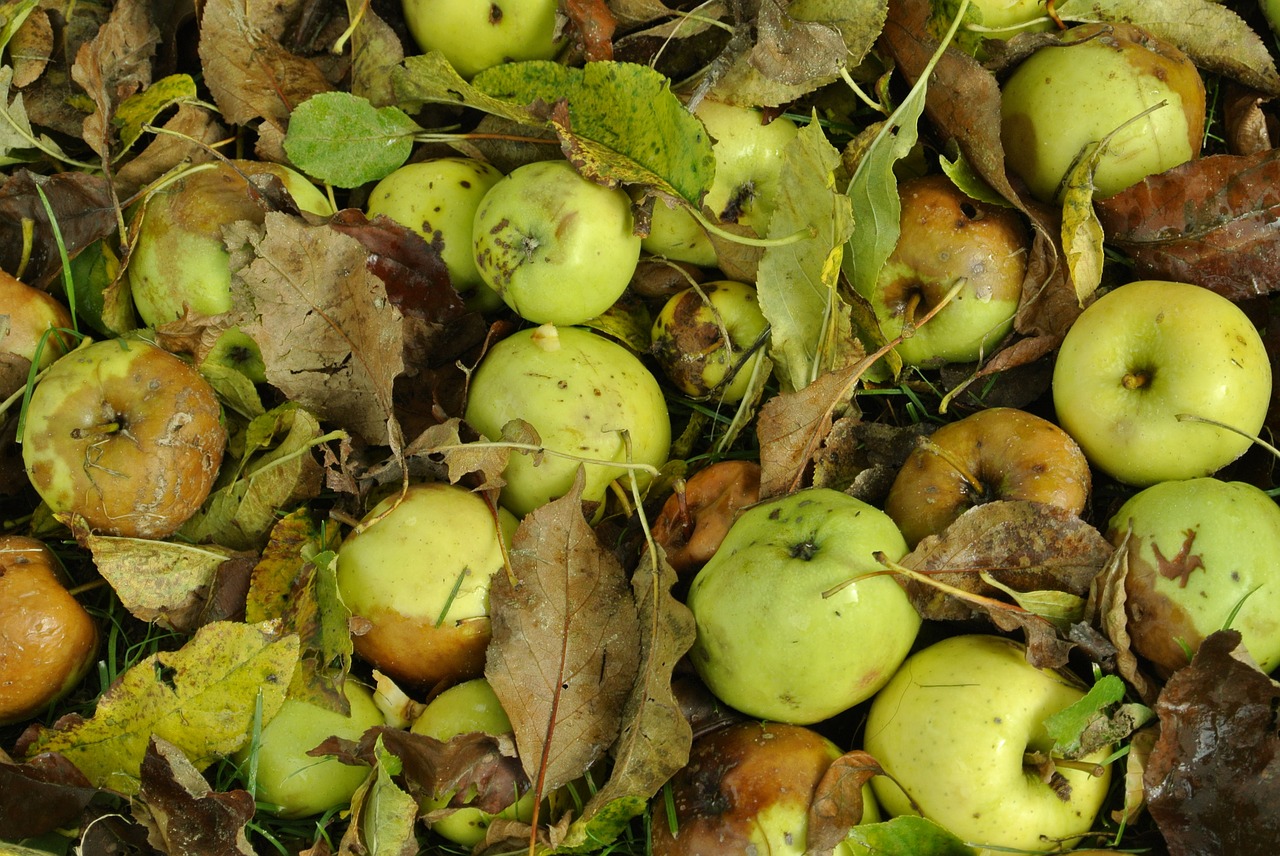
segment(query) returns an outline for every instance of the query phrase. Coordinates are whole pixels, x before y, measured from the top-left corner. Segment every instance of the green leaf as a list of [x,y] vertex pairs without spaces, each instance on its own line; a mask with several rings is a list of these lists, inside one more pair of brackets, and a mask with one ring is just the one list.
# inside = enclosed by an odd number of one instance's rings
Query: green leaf
[[415,135],[423,130],[406,114],[395,106],[376,108],[367,99],[344,92],[325,92],[312,96],[293,111],[283,143],[284,150],[294,165],[318,181],[343,188],[353,188],[384,177],[403,164],[411,154]]
[[1112,710],[1125,697],[1126,689],[1124,681],[1116,675],[1105,675],[1100,678],[1080,700],[1047,718],[1043,723],[1047,733],[1055,742],[1052,752],[1068,758],[1078,758],[1120,741],[1139,728],[1155,715],[1150,709],[1140,704],[1123,704]]
[[885,822],[857,825],[850,830],[848,842],[852,853],[874,856],[978,856],[978,851],[966,845],[958,838],[934,822],[921,817],[904,815]]
[[163,111],[177,104],[193,101],[198,97],[195,81],[188,74],[174,74],[156,81],[144,89],[124,100],[118,107],[112,120],[120,129],[120,138],[123,150],[127,150],[142,134],[145,126],[151,122]]
[[393,778],[401,773],[402,760],[386,749],[380,735],[374,747],[376,765],[366,782],[358,789],[351,802],[352,822],[344,835],[340,853],[362,852],[374,856],[395,856],[417,852],[415,834],[418,806],[416,800],[398,786]]
[[256,706],[261,699],[264,722],[273,717],[281,705],[298,659],[298,637],[279,635],[273,625],[217,621],[200,629],[180,650],[152,655],[131,668],[100,698],[94,716],[62,728],[42,729],[28,749],[29,756],[44,752],[60,752],[81,770],[93,785],[131,795],[138,792],[140,767],[153,734],[177,746],[196,768],[202,770],[219,757],[237,751],[249,737]]
[[0,3],[0,53],[4,50],[14,35],[21,27],[31,13],[39,4],[39,0],[9,0],[9,2]]
[[1073,284],[1079,304],[1082,308],[1101,283],[1104,259],[1104,235],[1102,226],[1093,205],[1094,187],[1094,176],[1105,147],[1096,143],[1090,143],[1083,154],[1064,177],[1063,210],[1061,238],[1070,278]]
[[777,205],[769,226],[769,237],[779,239],[816,226],[816,236],[765,249],[757,273],[757,287],[761,309],[771,326],[770,356],[777,362],[779,377],[790,390],[802,389],[828,368],[845,363],[839,353],[853,341],[850,311],[836,291],[843,253],[853,227],[849,199],[836,189],[834,174],[840,163],[840,153],[827,141],[817,121],[804,126],[784,151]]

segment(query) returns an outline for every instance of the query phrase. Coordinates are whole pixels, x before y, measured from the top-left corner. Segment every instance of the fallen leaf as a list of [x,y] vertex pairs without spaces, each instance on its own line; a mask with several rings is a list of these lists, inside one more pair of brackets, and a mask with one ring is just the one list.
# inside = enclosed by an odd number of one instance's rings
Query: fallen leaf
[[80,46],[71,70],[72,79],[84,89],[95,104],[96,110],[84,119],[83,139],[104,161],[112,158],[117,141],[116,112],[121,101],[147,87],[151,82],[150,57],[159,39],[159,32],[151,22],[149,11],[143,4],[126,2],[114,4],[109,18],[92,40]]
[[851,828],[861,823],[864,815],[864,788],[873,777],[885,773],[878,762],[866,752],[853,750],[834,760],[817,784],[809,810],[806,837],[806,852],[831,852],[847,839]]
[[152,737],[140,769],[141,785],[133,806],[133,813],[148,829],[148,841],[161,852],[179,854],[238,854],[254,856],[255,852],[247,837],[246,826],[253,818],[255,810],[254,798],[245,790],[234,790],[223,793],[214,792],[208,783],[178,748],[159,737]]
[[60,828],[74,826],[82,812],[100,793],[68,759],[56,753],[37,754],[21,764],[11,763],[6,759],[0,763],[0,841],[14,841],[39,837]]

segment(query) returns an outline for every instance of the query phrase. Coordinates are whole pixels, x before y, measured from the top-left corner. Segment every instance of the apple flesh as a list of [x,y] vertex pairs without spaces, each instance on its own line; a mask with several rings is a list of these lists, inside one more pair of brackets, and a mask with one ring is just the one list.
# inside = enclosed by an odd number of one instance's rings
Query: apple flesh
[[895,562],[908,551],[897,525],[885,513],[845,493],[815,487],[761,503],[739,514],[716,553],[695,576],[686,601],[695,618],[698,633],[689,657],[700,677],[721,701],[752,717],[806,725],[832,717],[873,696],[889,679],[910,650],[921,623],[901,586],[889,576],[865,576],[883,569],[875,556],[879,551]]
[[[1027,766],[1026,752],[1048,753],[1054,744],[1042,725],[1045,719],[1084,697],[1085,689],[1068,676],[1030,665],[1023,644],[999,636],[976,634],[950,637],[913,653],[869,705],[863,746],[889,774],[870,780],[881,808],[892,816],[919,813],[975,846],[1037,852],[1065,848],[1089,831],[1109,791],[1110,767],[1102,767],[1102,776],[1058,766],[1056,773],[1070,786],[1069,798],[1063,799],[1035,768]],[[1109,753],[1101,751],[1083,759],[1089,763],[1100,763]]]
[[[814,730],[802,726],[771,722],[740,722],[711,732],[694,741],[688,762],[670,781],[675,824],[668,819],[664,800],[655,800],[652,810],[653,856],[708,856],[712,854],[770,854],[774,856],[801,856],[807,852],[809,812],[819,783],[831,764],[843,753],[834,743]],[[864,788],[863,823],[878,821],[878,810],[869,788]],[[835,856],[850,856],[854,851],[844,841],[832,851]]]
[[483,281],[498,294],[513,312],[536,324],[573,325],[583,323],[603,313],[621,297],[636,270],[642,241],[635,233],[630,198],[621,188],[599,185],[583,177],[564,159],[528,163],[511,171],[485,194],[475,213],[472,231],[475,265]]
[[[754,108],[708,100],[701,101],[694,112],[701,119],[711,138],[716,167],[714,179],[702,201],[703,208],[711,210],[714,220],[750,227],[759,236],[766,235],[780,192],[779,183],[784,151],[798,133],[798,127],[789,118],[779,117],[767,122],[762,111]],[[642,242],[643,249],[651,254],[704,267],[716,267],[718,263],[716,252],[704,229],[688,210],[659,202],[654,205],[649,235]]]
[[1186,283],[1143,280],[1122,285],[1089,305],[1068,330],[1058,353],[1051,385],[1058,424],[1074,438],[1095,468],[1122,482],[1137,486],[1210,475],[1236,459],[1251,445],[1248,438],[1224,427],[1178,418],[1184,416],[1211,418],[1247,435],[1256,435],[1263,425],[1271,397],[1272,379],[1269,355],[1257,330],[1239,306],[1210,290]]
[[343,682],[343,692],[349,704],[349,715],[293,696],[286,698],[276,714],[262,729],[257,748],[244,747],[232,757],[245,771],[251,751],[256,751],[256,800],[267,805],[270,812],[282,818],[309,817],[348,805],[355,792],[368,777],[369,767],[346,764],[334,757],[307,754],[333,736],[357,742],[368,729],[384,724],[384,717],[375,703],[372,690],[350,678]]
[[488,596],[491,577],[505,568],[503,541],[509,541],[517,523],[509,514],[491,509],[485,499],[461,486],[440,482],[414,484],[376,504],[341,544],[337,559],[337,585],[342,598],[363,630],[352,637],[355,652],[382,672],[406,686],[425,691],[440,683],[475,678],[483,673],[485,653],[491,634],[488,616]]
[[446,57],[460,76],[469,79],[484,69],[510,61],[549,60],[556,56],[563,44],[556,0],[490,0],[481,4],[464,0],[403,0],[402,7],[405,21],[414,40],[424,53],[436,50]]
[[228,442],[220,404],[211,386],[185,361],[139,338],[100,341],[66,355],[48,370],[31,395],[22,442],[25,467],[32,485],[53,512],[81,516],[91,528],[103,534],[156,539],[171,535],[200,508],[213,486]]
[[[925,367],[976,360],[990,354],[1011,330],[1021,297],[1030,241],[1026,227],[1016,210],[975,200],[956,187],[947,176],[939,174],[907,179],[899,187],[901,207],[900,234],[897,245],[864,297],[871,303],[885,338],[905,337],[895,350],[906,364]],[[962,286],[928,322],[917,327],[917,322],[942,302],[957,283]]]
[[1065,431],[1047,420],[1019,409],[998,407],[982,410],[939,428],[909,455],[892,484],[884,506],[912,548],[927,536],[939,534],[971,507],[994,500],[1022,500],[1054,505],[1079,516],[1088,502],[1092,480],[1088,462],[1078,445]]
[[[1199,155],[1205,123],[1206,95],[1202,79],[1194,63],[1176,47],[1131,24],[1081,24],[1064,32],[1060,45],[1042,47],[1017,66],[1001,88],[1001,133],[1007,167],[1025,181],[1033,196],[1048,203],[1058,197],[1066,175],[1086,147],[1114,133],[1101,156],[1093,179],[1097,198],[1112,195],[1147,177],[1187,162]],[[1157,108],[1142,118],[1136,117],[1151,108]]]
[[1265,673],[1280,665],[1280,570],[1275,561],[1280,552],[1280,508],[1265,492],[1251,484],[1208,478],[1157,483],[1133,495],[1108,523],[1108,538],[1118,547],[1127,540],[1125,589],[1128,632],[1134,649],[1166,676],[1186,664],[1205,636],[1229,626],[1241,633],[1243,645]]
[[499,307],[502,302],[484,282],[476,267],[472,243],[472,230],[476,211],[485,194],[502,178],[502,173],[490,164],[472,158],[448,157],[406,164],[381,180],[373,189],[366,204],[366,212],[371,218],[381,214],[418,233],[438,251],[449,273],[451,284],[473,307],[482,311]]
[[57,558],[44,542],[23,536],[0,535],[0,726],[28,720],[72,690],[83,678],[95,660],[99,639],[96,622],[64,586],[64,574]]
[[[451,687],[430,700],[409,729],[414,733],[423,734],[444,742],[463,734],[479,732],[496,736],[512,734],[513,729],[506,713],[486,679],[474,678]],[[506,808],[493,814],[471,805],[459,806],[448,815],[428,824],[431,830],[449,841],[472,848],[483,839],[490,824],[496,819],[530,822],[535,804],[534,790],[529,789]],[[422,814],[448,807],[458,797],[453,792],[434,799],[427,798],[419,803]]]
[[750,389],[756,365],[764,358],[765,346],[759,340],[770,326],[759,306],[756,290],[748,284],[730,280],[719,280],[690,287],[674,295],[664,304],[651,329],[652,353],[669,381],[688,396],[701,399],[712,398],[727,403],[740,402]]
[[[534,426],[544,447],[572,457],[546,455],[539,459],[514,451],[504,472],[500,503],[520,517],[571,490],[580,464],[585,467],[584,501],[603,503],[609,484],[627,473],[627,462],[657,468],[666,463],[671,441],[671,426],[662,389],[649,369],[628,349],[584,328],[545,326],[520,330],[495,345],[481,361],[471,380],[464,419],[488,440],[501,440],[504,426],[517,418]],[[644,470],[634,471],[642,488],[650,479]],[[622,435],[623,429],[629,433],[630,448]]]

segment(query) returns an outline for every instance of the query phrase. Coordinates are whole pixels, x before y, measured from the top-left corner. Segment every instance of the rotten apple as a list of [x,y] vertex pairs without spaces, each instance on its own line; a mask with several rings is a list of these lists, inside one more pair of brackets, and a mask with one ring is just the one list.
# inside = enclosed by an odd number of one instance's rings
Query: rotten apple
[[[25,283],[0,270],[0,401],[17,390],[26,379],[26,370],[34,362],[39,370],[47,367],[71,347],[69,332],[73,325],[69,310],[58,300],[46,292]],[[7,378],[12,378],[13,383],[2,383]]]
[[761,468],[757,462],[745,460],[723,460],[703,468],[678,485],[664,503],[652,527],[653,540],[662,547],[670,564],[679,575],[690,576],[702,567],[718,550],[739,511],[759,501]]
[[762,339],[770,326],[760,308],[755,288],[748,284],[730,280],[718,280],[689,287],[669,298],[660,311],[651,329],[652,353],[666,376],[680,391],[693,398],[704,399],[710,397],[726,403],[737,403],[748,393],[755,378],[755,367],[764,358],[766,347]]

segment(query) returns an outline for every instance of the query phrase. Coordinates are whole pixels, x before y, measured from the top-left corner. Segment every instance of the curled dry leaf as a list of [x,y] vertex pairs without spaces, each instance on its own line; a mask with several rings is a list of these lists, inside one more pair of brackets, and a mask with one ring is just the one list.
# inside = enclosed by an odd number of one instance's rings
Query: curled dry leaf
[[255,851],[247,839],[246,826],[256,811],[252,795],[242,789],[216,792],[177,747],[159,737],[152,737],[141,766],[141,787],[133,807],[133,813],[148,830],[148,841],[161,852],[199,854],[207,853],[253,855]]
[[12,763],[5,757],[0,763],[0,841],[15,841],[42,836],[59,828],[72,827],[88,805],[100,793],[70,761],[55,752],[35,756],[21,764]]
[[863,788],[873,777],[885,773],[878,762],[866,752],[854,750],[836,759],[818,782],[808,814],[806,845],[810,852],[830,852],[847,838],[849,829],[862,821],[864,811]]

